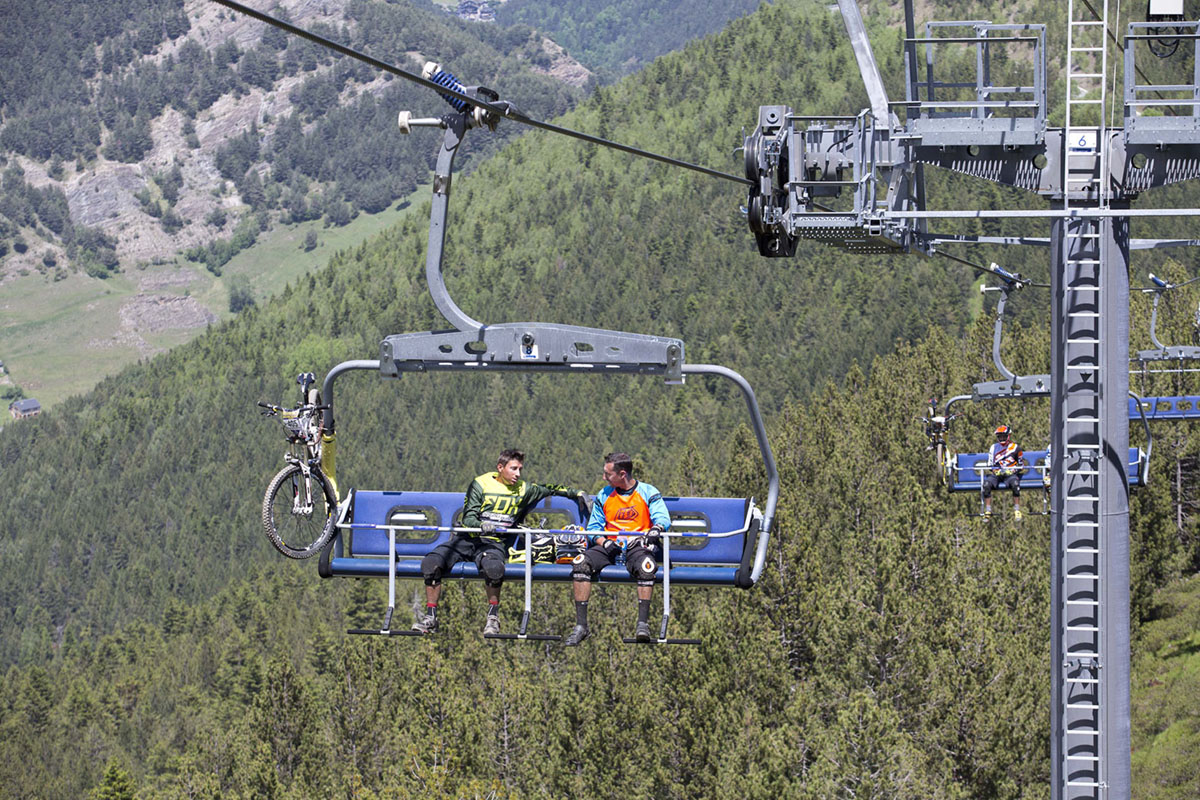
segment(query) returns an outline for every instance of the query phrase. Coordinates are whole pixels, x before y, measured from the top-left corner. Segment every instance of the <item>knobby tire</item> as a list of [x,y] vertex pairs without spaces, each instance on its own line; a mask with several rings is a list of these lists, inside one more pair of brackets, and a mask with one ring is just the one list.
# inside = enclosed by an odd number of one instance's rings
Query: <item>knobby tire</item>
[[292,559],[307,559],[319,553],[332,538],[336,523],[337,501],[332,485],[318,469],[311,472],[313,484],[313,512],[310,516],[292,514],[293,486],[300,486],[303,479],[301,467],[291,464],[282,469],[270,482],[263,499],[262,522],[267,538],[280,553]]

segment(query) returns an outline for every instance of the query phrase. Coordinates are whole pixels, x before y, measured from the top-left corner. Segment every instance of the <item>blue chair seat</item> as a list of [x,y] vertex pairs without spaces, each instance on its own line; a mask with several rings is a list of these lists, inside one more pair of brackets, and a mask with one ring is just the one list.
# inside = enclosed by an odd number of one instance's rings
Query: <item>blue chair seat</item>
[[[982,477],[987,471],[988,453],[956,454],[954,471],[948,484],[951,492],[980,492],[982,488]],[[1025,458],[1030,466],[1020,480],[1021,490],[1044,488],[1043,475],[1046,468],[1045,462],[1046,450],[1025,451]],[[1126,471],[1130,487],[1144,485],[1142,477],[1144,473],[1142,467],[1146,455],[1140,448],[1132,447],[1129,451]]]
[[[420,559],[432,549],[449,540],[452,532],[435,529],[459,526],[464,496],[460,493],[440,492],[352,490],[342,505],[338,532],[331,547],[322,554],[319,570],[322,577],[387,577],[389,554],[396,559],[396,578],[421,578]],[[750,499],[663,497],[672,518],[672,532],[690,535],[670,538],[671,584],[748,586],[749,564],[757,541],[758,513]],[[527,525],[555,529],[581,524],[576,503],[565,498],[550,497],[527,515]],[[538,581],[571,581],[571,564],[533,564],[532,579]],[[613,583],[634,582],[623,565],[614,565],[602,570],[599,581]],[[477,579],[481,578],[474,563],[458,563],[449,570],[448,578]],[[506,580],[524,580],[526,566],[521,562],[506,565]],[[394,549],[389,548],[388,526],[418,528],[414,530],[397,530]],[[663,580],[663,568],[659,568],[658,581]],[[709,535],[731,532],[727,537]]]

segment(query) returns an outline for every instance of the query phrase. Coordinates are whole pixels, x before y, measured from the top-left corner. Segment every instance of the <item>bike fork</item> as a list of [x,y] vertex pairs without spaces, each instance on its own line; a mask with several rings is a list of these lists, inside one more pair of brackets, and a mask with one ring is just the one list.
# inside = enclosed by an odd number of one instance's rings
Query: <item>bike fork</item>
[[301,463],[301,476],[293,478],[293,515],[312,516],[314,505],[312,493],[312,481],[310,468]]

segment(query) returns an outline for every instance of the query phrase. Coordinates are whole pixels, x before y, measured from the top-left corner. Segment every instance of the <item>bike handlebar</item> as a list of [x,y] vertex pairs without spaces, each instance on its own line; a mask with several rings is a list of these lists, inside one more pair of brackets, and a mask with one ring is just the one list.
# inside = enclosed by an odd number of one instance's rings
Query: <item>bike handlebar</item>
[[259,401],[256,406],[267,409],[268,415],[288,411],[293,411],[300,412],[304,411],[317,412],[324,411],[333,407],[327,404],[315,405],[307,404],[303,404],[295,408],[288,408]]

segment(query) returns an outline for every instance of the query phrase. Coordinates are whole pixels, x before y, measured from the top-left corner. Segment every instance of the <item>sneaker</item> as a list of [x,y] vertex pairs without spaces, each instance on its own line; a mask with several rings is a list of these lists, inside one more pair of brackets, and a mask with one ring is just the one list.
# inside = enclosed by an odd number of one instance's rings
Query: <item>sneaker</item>
[[437,632],[438,628],[438,623],[436,618],[432,615],[427,614],[417,621],[411,626],[411,630],[424,634],[433,634]]
[[1018,508],[1014,508],[1013,516],[1015,521],[1020,521],[1022,518],[1022,511]]
[[649,642],[653,639],[650,628],[647,622],[639,621],[636,626],[635,633],[635,639],[640,642]]
[[993,511],[990,509],[985,509],[981,515],[986,519],[991,519],[993,515]]
[[498,635],[500,632],[499,616],[489,615],[488,614],[483,632],[484,635]]
[[575,625],[565,641],[565,646],[577,646],[590,635],[589,627],[580,625]]

